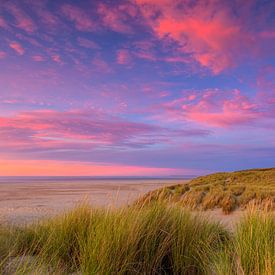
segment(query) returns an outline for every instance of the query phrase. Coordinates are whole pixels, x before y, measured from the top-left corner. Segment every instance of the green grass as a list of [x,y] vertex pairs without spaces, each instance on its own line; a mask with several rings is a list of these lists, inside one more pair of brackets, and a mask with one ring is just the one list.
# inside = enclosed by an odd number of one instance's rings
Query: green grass
[[229,239],[229,234],[219,223],[211,222],[198,215],[194,215],[178,207],[159,203],[141,208],[129,208],[106,210],[92,209],[87,206],[82,206],[67,214],[42,223],[12,230],[8,239],[11,240],[8,251],[2,253],[3,271],[9,260],[22,255],[30,261],[24,259],[17,269],[19,274],[29,274],[30,270],[44,269],[53,270],[62,274],[67,274],[78,271],[82,274],[165,274],[169,273],[180,274],[210,274],[214,257]]
[[248,207],[251,203],[256,204],[259,208],[263,208],[268,202],[270,209],[275,210],[275,168],[270,168],[268,169],[259,169],[240,171],[229,173],[218,173],[196,178],[185,184],[165,187],[163,188],[149,193],[137,201],[136,203],[142,205],[153,201],[164,200],[182,205],[193,209],[206,210],[210,209],[221,208],[226,215],[239,208],[244,209]]
[[75,272],[82,274],[223,274],[269,274],[275,274],[274,264],[275,256],[275,221],[273,213],[250,211],[239,224],[234,233],[230,232],[220,224],[207,219],[199,214],[195,214],[176,204],[169,204],[157,202],[149,205],[117,209],[94,209],[85,204],[64,215],[24,227],[16,228],[8,226],[0,228],[0,274],[71,274]]
[[249,210],[245,217],[241,220],[237,227],[231,242],[228,242],[225,246],[223,250],[218,256],[215,262],[216,273],[221,275],[224,274],[270,275],[275,275],[275,220],[274,213],[262,212],[255,210]]
[[261,215],[263,214],[253,212],[248,214],[246,218],[241,222],[237,229],[234,245],[239,262],[242,269],[245,274],[275,274],[275,219],[269,214]]

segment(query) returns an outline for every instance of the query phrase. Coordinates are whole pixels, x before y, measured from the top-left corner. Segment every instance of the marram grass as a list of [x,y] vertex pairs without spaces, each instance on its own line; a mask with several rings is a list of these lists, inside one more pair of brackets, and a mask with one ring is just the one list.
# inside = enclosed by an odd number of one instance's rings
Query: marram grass
[[242,220],[234,233],[229,232],[220,224],[209,220],[199,214],[195,214],[176,205],[157,202],[149,205],[115,209],[96,209],[84,204],[64,215],[32,225],[21,228],[1,228],[0,233],[0,240],[1,274],[71,274],[78,272],[77,274],[219,274],[274,274],[274,215],[253,211]]
[[218,208],[221,208],[225,214],[228,214],[239,208],[242,209],[246,209],[251,204],[257,204],[258,208],[264,208],[268,201],[271,210],[275,210],[275,168],[267,168],[265,169],[261,169],[247,170],[228,173],[225,172],[212,174],[196,178],[187,183],[170,186],[149,192],[149,193],[137,200],[136,204],[147,204],[158,200],[176,203],[182,206],[198,210],[206,210]]
[[237,260],[244,274],[259,274],[268,275],[275,274],[275,220],[273,215],[269,213],[261,213],[254,211],[249,210],[248,214],[241,222],[238,226],[236,232],[236,236],[234,241],[234,245],[236,253]]
[[249,209],[248,211],[238,225],[230,242],[227,242],[222,251],[218,256],[215,262],[215,267],[216,273],[221,275],[225,274],[266,275],[275,275],[275,221],[274,212],[261,211],[254,209]]

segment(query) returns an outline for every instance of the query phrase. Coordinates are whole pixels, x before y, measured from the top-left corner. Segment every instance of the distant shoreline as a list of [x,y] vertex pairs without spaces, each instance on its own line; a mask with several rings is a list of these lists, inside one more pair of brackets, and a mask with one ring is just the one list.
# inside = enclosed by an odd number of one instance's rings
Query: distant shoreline
[[113,204],[117,206],[127,205],[128,204],[150,191],[166,186],[182,183],[187,180],[179,178],[166,179],[160,178],[113,178],[75,177],[0,177],[0,219],[17,223],[27,222],[39,219],[46,216],[52,216],[61,212],[66,211],[72,208],[81,201],[88,199],[92,206],[106,207]]
[[188,178],[187,179],[193,178],[198,176],[196,175],[179,175],[175,176],[0,176],[0,179],[16,178],[39,179],[49,178],[60,179],[78,179],[76,178],[83,179],[184,179]]

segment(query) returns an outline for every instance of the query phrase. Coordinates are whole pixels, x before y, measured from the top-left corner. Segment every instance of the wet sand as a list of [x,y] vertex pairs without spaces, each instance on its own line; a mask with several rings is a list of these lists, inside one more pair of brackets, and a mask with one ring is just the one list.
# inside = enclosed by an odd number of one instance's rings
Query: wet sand
[[63,212],[72,208],[82,201],[87,200],[91,205],[107,207],[111,205],[115,207],[125,205],[132,202],[140,196],[147,192],[164,186],[187,182],[186,180],[174,179],[90,179],[64,180],[60,179],[56,180],[39,179],[23,180],[22,179],[14,180],[0,180],[0,223],[9,223],[22,224],[31,222],[43,218],[53,216],[59,213]]

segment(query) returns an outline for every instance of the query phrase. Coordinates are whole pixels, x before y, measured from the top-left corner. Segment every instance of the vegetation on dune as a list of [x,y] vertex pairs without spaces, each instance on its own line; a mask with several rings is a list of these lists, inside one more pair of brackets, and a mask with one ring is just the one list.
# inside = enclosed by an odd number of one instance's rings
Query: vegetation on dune
[[221,274],[247,274],[251,275],[274,274],[275,246],[275,220],[272,213],[252,211],[242,220],[233,235],[217,222],[208,221],[205,217],[190,212],[177,205],[168,205],[164,203],[153,203],[147,206],[105,210],[101,209],[93,209],[85,205],[59,217],[21,228],[1,228],[0,233],[1,250],[0,259],[0,274],[72,274],[76,272],[80,274]]
[[262,215],[256,212],[251,212],[247,216],[239,225],[236,232],[236,236],[235,240],[233,244],[235,248],[241,266],[245,274],[275,274],[275,219],[269,214]]
[[231,241],[226,243],[222,252],[218,256],[215,262],[215,266],[216,274],[225,275],[237,274],[260,275],[271,275],[275,274],[275,220],[274,213],[263,211],[260,212],[254,209],[249,209],[249,210],[245,217],[239,223],[234,233],[234,236]]
[[230,173],[218,173],[200,177],[193,179],[189,183],[165,187],[149,193],[137,201],[136,203],[141,205],[160,200],[173,202],[194,209],[205,210],[217,208],[221,208],[226,215],[238,208],[244,209],[253,202],[253,204],[257,204],[259,208],[266,207],[267,203],[271,209],[275,210],[275,168],[268,168],[266,169],[259,169],[239,171]]
[[9,259],[24,255],[23,265],[18,264],[17,271],[19,275],[34,268],[41,270],[47,266],[47,270],[67,274],[78,271],[82,274],[201,274],[207,274],[211,272],[214,257],[222,248],[225,242],[229,241],[229,233],[218,223],[210,222],[203,218],[177,207],[170,207],[159,203],[142,208],[127,208],[116,210],[109,210],[91,209],[84,205],[63,216],[38,224],[15,230],[11,233],[13,237],[10,245],[11,249],[7,250],[3,262],[3,273]]

